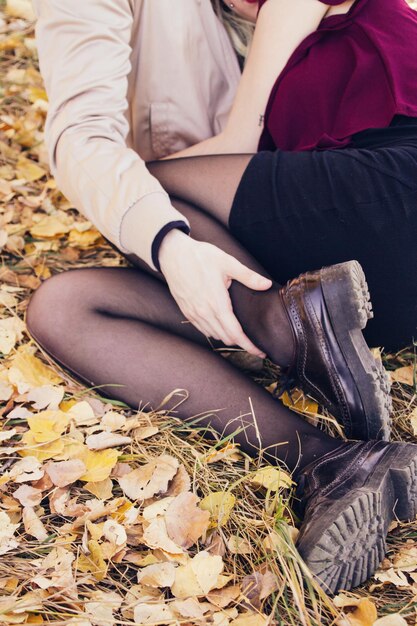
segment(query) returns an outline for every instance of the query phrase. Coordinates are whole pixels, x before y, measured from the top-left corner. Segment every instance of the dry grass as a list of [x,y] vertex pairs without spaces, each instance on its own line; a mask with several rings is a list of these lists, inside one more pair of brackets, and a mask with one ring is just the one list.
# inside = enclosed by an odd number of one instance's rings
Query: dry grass
[[[215,444],[205,439],[197,424],[185,424],[163,412],[150,414],[140,413],[141,425],[158,425],[159,432],[145,441],[135,440],[121,451],[121,460],[140,464],[155,456],[171,454],[183,463],[192,481],[192,489],[200,498],[214,491],[231,491],[237,500],[228,523],[216,529],[206,547],[215,551],[233,534],[238,534],[251,545],[251,554],[235,555],[226,550],[224,554],[225,569],[238,584],[250,573],[268,567],[278,583],[278,589],[261,604],[263,613],[271,616],[270,624],[315,626],[335,624],[340,614],[333,603],[314,583],[299,558],[292,542],[292,518],[288,492],[269,493],[251,486],[247,479],[261,462],[242,455],[238,461],[226,457],[215,463],[206,462],[214,450],[221,450],[227,442],[219,437]],[[19,182],[18,158],[22,152],[46,169],[46,156],[41,137],[45,111],[37,105],[33,90],[42,88],[37,69],[36,55],[30,42],[34,32],[29,22],[6,17],[0,37],[0,75],[5,76],[0,113],[0,175],[10,186],[0,186],[0,227],[6,227],[9,238],[2,251],[0,274],[3,284],[19,290],[12,292],[17,301],[11,305],[0,304],[0,318],[16,316],[23,320],[29,295],[49,274],[78,267],[125,265],[125,260],[99,238],[91,246],[69,245],[67,235],[56,236],[49,247],[36,247],[36,238],[30,233],[34,215],[52,214],[57,206],[80,223],[84,222],[53,186],[44,184],[51,179],[49,174],[31,182]],[[79,572],[76,577],[77,586],[51,591],[24,612],[26,623],[67,624],[84,613],[85,605],[96,590],[113,591],[126,598],[125,611],[116,613],[115,624],[134,624],[128,608],[136,599],[127,595],[136,579],[137,567],[123,560],[111,562],[103,581]],[[33,579],[37,569],[36,559],[45,557],[54,545],[64,545],[78,555],[83,549],[83,532],[65,534],[61,528],[69,521],[52,513],[45,503],[42,518],[49,534],[45,542],[36,541],[20,529],[20,544],[0,560],[0,582],[4,590],[0,604],[0,614],[10,615],[10,608],[1,603],[8,596],[17,604],[29,601],[26,593],[34,591]],[[413,580],[408,577],[409,586],[401,589],[391,584],[372,590],[372,580],[354,593],[359,597],[371,597],[377,606],[380,616],[400,612],[410,624],[415,624],[416,590]],[[409,416],[417,406],[416,387],[394,383],[394,439],[415,441]],[[392,559],[406,545],[416,545],[417,522],[398,526],[390,533],[388,558]],[[95,390],[87,390],[49,359],[47,355],[38,350],[38,356],[64,377],[66,400],[99,397]],[[24,418],[9,419],[8,414],[15,406],[28,406],[23,395],[16,393],[1,411],[3,428],[16,427],[21,435],[28,426]],[[414,363],[415,356],[412,350],[384,357],[387,368],[391,370]],[[19,505],[11,496],[13,491],[7,483],[0,492],[0,510],[13,511],[14,502],[16,519],[20,519]],[[260,384],[267,386],[274,382],[277,372],[270,363],[264,370],[247,372]],[[90,496],[79,482],[72,487],[71,495],[83,502]],[[19,457],[10,453],[0,457],[3,472],[9,470]],[[9,80],[20,76],[9,72],[17,69],[26,72],[22,85]],[[118,403],[105,400],[130,417],[134,412]],[[272,535],[277,549],[272,551],[266,547],[265,538]],[[241,595],[237,602],[239,610],[250,605]],[[30,337],[25,333],[16,345],[30,343]],[[326,420],[322,426],[336,432],[331,421]],[[116,485],[113,492],[114,499],[123,495]],[[188,624],[199,623],[185,619],[178,623]],[[171,596],[165,591],[167,602]]]

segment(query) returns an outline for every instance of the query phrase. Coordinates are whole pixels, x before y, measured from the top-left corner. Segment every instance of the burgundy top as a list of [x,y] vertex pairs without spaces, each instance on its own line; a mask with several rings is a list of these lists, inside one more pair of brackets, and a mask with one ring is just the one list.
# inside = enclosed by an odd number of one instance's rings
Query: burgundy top
[[[276,148],[293,151],[347,147],[354,133],[370,128],[388,127],[396,114],[417,117],[417,12],[411,9],[405,0],[357,0],[347,13],[325,17],[316,31],[304,39],[291,56],[272,89],[265,116],[265,127],[258,146],[258,150],[272,150]],[[326,5],[339,5],[345,0],[320,0]],[[260,7],[268,0],[259,0]]]

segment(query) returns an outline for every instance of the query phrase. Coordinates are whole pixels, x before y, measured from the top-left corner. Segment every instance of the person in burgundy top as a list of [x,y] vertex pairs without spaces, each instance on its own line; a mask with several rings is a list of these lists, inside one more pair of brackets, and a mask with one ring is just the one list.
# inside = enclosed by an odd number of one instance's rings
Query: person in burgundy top
[[[100,385],[104,393],[135,407],[155,408],[173,389],[187,389],[188,395],[175,410],[180,419],[202,414],[202,423],[234,438],[244,452],[253,456],[262,451],[268,463],[284,463],[295,473],[299,514],[303,519],[297,546],[315,578],[329,592],[352,588],[370,577],[385,554],[387,529],[395,516],[402,520],[414,519],[417,512],[417,446],[410,443],[389,443],[391,409],[388,378],[380,362],[374,358],[367,344],[397,350],[410,344],[417,333],[417,13],[403,0],[259,0],[202,0],[209,3],[229,33],[243,71],[232,108],[222,132],[167,158],[147,163],[149,172],[158,179],[184,218],[165,223],[152,243],[153,270],[137,254],[138,213],[130,210],[124,221],[123,243],[133,267],[73,270],[47,279],[30,300],[27,316],[29,332],[56,360],[87,384]],[[286,380],[317,399],[344,427],[347,441],[335,439],[304,421],[215,350],[237,346],[260,358],[267,356],[284,370]],[[65,29],[66,3],[62,0],[62,19],[56,19],[56,27]],[[372,315],[367,283],[374,303]],[[248,50],[248,32],[254,34]]]

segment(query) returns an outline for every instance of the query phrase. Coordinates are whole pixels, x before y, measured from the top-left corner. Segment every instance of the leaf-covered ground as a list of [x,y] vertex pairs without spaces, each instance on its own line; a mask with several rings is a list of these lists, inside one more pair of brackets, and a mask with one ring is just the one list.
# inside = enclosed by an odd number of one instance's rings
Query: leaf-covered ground
[[[416,623],[417,581],[417,522],[392,526],[387,557],[373,579],[360,589],[330,600],[315,586],[294,548],[297,522],[288,507],[292,481],[286,473],[242,455],[232,442],[219,437],[215,444],[204,439],[196,425],[185,425],[162,410],[155,413],[135,412],[119,403],[100,398],[98,390],[86,389],[49,359],[29,337],[24,324],[26,306],[32,291],[53,273],[84,266],[117,266],[127,264],[59,192],[50,173],[42,134],[48,103],[38,69],[31,6],[29,0],[0,0],[0,69],[1,83],[0,134],[0,424],[0,624],[41,624],[89,626],[163,624],[234,626],[293,625],[399,626]],[[410,349],[400,354],[383,356],[386,367],[392,372],[396,439],[417,440],[417,409],[414,350]],[[305,417],[335,432],[335,425],[314,403],[301,398],[295,408],[305,412]],[[277,373],[268,362],[264,370],[247,372],[273,392]]]

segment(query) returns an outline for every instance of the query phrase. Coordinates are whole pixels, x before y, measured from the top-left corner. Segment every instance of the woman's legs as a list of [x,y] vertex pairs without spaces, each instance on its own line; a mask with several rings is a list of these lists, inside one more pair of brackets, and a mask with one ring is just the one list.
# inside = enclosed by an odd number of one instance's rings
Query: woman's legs
[[311,152],[265,152],[254,155],[216,155],[152,162],[148,167],[171,195],[195,205],[227,227],[247,252],[253,255],[274,280],[281,284],[303,272],[354,259],[360,262],[368,280],[375,316],[363,333],[369,344],[396,350],[410,344],[417,335],[417,284],[414,278],[417,267],[417,249],[414,242],[417,225],[417,186],[415,172],[417,165],[417,145],[399,145],[377,149],[352,149]]
[[[32,335],[51,355],[88,384],[104,385],[103,392],[136,408],[140,405],[146,410],[156,409],[163,399],[175,389],[186,389],[189,397],[177,407],[174,414],[183,420],[201,414],[200,424],[210,424],[219,432],[227,435],[243,428],[234,438],[247,453],[255,455],[265,448],[265,458],[271,462],[283,461],[293,470],[298,463],[302,466],[340,446],[341,442],[326,435],[286,408],[259,385],[212,350],[205,337],[190,324],[185,323],[182,315],[165,284],[135,268],[100,268],[68,271],[47,280],[32,296],[27,315],[28,328]],[[175,398],[170,405],[175,406],[179,398]]]

